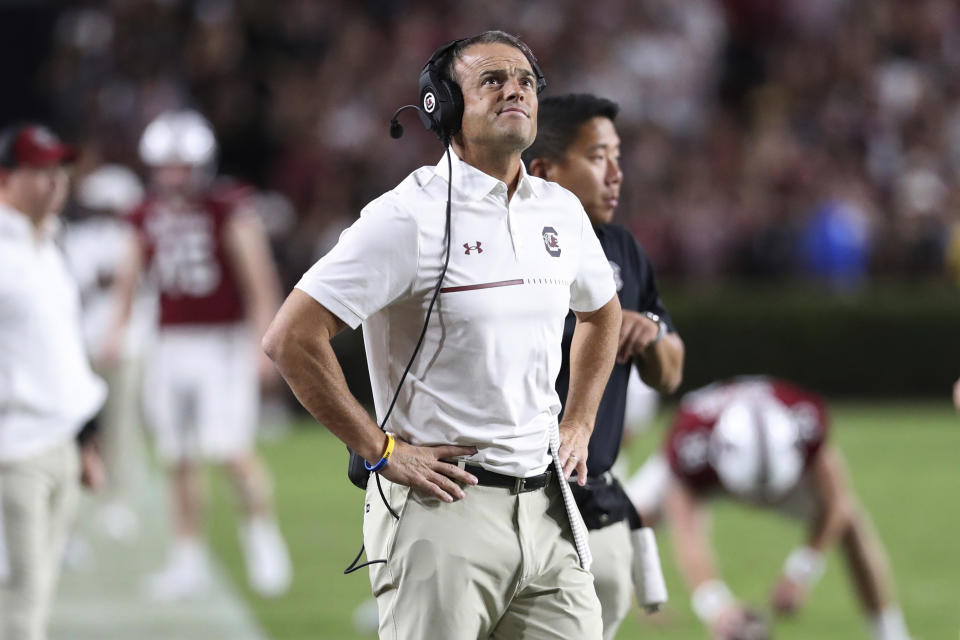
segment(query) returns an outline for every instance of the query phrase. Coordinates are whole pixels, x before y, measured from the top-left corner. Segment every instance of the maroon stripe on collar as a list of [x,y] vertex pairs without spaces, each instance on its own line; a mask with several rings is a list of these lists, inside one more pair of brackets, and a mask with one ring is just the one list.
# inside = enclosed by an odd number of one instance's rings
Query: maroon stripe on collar
[[514,279],[512,280],[508,280],[493,282],[471,285],[441,288],[440,293],[449,293],[483,289],[510,286],[514,286],[524,284],[524,279]]

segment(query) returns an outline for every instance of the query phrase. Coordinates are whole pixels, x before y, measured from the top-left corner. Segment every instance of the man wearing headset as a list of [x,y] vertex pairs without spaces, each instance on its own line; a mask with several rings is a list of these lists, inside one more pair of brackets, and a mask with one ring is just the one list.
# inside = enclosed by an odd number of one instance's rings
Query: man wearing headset
[[[594,555],[592,570],[603,613],[604,639],[612,639],[629,609],[634,589],[630,559],[633,555],[630,530],[641,526],[628,497],[610,471],[619,453],[623,433],[627,388],[632,366],[636,366],[645,382],[658,391],[672,393],[681,382],[685,348],[659,295],[650,261],[627,229],[610,223],[618,201],[623,175],[619,167],[620,141],[614,123],[619,105],[588,93],[549,97],[540,104],[537,141],[523,153],[531,174],[556,182],[574,193],[581,200],[614,273],[623,316],[616,362],[598,411],[597,426],[590,441],[587,485],[571,487],[590,532],[590,545]],[[556,383],[561,402],[567,398],[569,379],[566,357]],[[564,356],[570,346],[576,318],[568,316],[564,333]]]
[[[530,50],[513,35],[495,31],[452,43],[435,52],[421,74],[421,117],[450,147],[438,165],[417,170],[397,187],[371,203],[333,249],[304,275],[281,309],[264,338],[264,347],[305,407],[373,468],[365,502],[364,539],[370,566],[371,585],[378,604],[381,638],[601,638],[601,616],[589,571],[590,555],[582,522],[566,483],[556,476],[586,478],[587,447],[600,398],[616,354],[621,312],[611,271],[581,204],[571,192],[527,174],[520,157],[536,136],[538,90],[545,84]],[[423,327],[422,350],[413,358],[384,433],[349,392],[328,340],[345,327],[362,324],[378,420],[383,418]],[[563,419],[558,425],[559,401],[553,386],[560,366],[564,318],[571,308],[579,320],[571,349],[571,390]],[[440,283],[434,314],[423,322],[448,255],[450,264]],[[450,197],[453,216],[446,245],[445,209]]]

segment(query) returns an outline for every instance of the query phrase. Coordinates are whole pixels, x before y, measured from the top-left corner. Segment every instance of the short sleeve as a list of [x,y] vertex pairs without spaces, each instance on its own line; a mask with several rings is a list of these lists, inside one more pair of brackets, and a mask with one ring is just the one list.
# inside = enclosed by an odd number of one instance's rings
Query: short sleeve
[[640,275],[641,287],[637,310],[642,311],[650,311],[658,315],[666,324],[670,332],[677,332],[671,316],[664,304],[659,293],[656,281],[655,273],[647,255],[634,237],[630,234],[627,240],[633,251],[636,263],[635,272]]
[[365,208],[358,220],[343,232],[337,244],[302,276],[296,287],[309,295],[352,328],[356,328],[367,318],[411,290],[416,276],[418,261],[418,229],[415,221],[409,214],[381,198]]
[[575,311],[586,312],[597,310],[612,299],[616,292],[616,286],[611,268],[587,215],[578,201],[577,205],[581,216],[580,250],[580,261],[576,275],[571,285],[570,308]]

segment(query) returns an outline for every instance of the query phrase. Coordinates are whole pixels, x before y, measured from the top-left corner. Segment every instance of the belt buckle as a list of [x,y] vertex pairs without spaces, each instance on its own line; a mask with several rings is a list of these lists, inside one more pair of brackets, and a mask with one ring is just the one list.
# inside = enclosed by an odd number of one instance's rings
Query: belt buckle
[[525,492],[526,488],[526,478],[517,478],[511,491],[512,495],[516,495],[520,493]]

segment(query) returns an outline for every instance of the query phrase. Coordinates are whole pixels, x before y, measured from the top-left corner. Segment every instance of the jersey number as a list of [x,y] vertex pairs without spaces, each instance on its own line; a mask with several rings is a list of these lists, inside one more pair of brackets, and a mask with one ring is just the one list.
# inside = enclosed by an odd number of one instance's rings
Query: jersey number
[[165,246],[157,248],[156,265],[160,289],[167,295],[178,296],[201,297],[211,294],[218,286],[221,274],[220,269],[214,255],[213,241],[209,232],[203,231],[187,231]]

